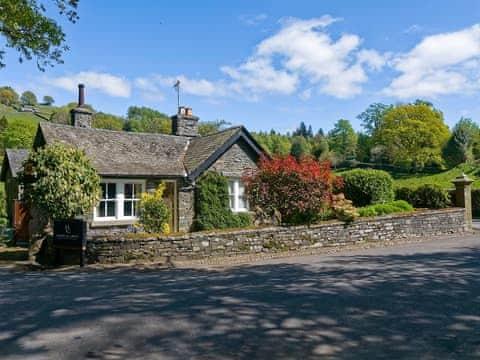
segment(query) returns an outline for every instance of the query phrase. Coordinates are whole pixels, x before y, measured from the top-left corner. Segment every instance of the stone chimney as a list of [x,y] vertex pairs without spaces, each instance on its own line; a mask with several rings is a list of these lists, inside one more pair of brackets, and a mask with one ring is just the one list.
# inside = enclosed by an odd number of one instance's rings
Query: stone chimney
[[93,112],[89,108],[85,106],[85,84],[79,84],[78,87],[79,92],[78,95],[78,106],[70,111],[71,113],[71,122],[72,126],[78,127],[91,128],[93,119]]
[[193,115],[192,109],[181,106],[178,110],[177,114],[171,117],[172,121],[172,135],[182,136],[195,137],[199,136],[198,129],[198,124],[199,118]]

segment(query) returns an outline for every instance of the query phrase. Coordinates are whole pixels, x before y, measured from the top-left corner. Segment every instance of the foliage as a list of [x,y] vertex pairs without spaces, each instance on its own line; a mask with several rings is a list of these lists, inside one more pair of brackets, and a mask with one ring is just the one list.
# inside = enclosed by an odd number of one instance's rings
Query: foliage
[[354,130],[349,121],[344,119],[339,119],[335,124],[333,129],[328,133],[328,137],[329,147],[331,151],[333,151],[344,160],[345,159],[351,159],[355,158],[357,147],[357,135]]
[[396,200],[398,201],[393,201],[389,203],[383,204],[379,204],[371,205],[357,209],[361,217],[369,217],[374,216],[392,214],[390,213],[410,212],[414,210],[413,206],[407,202],[402,200]]
[[130,106],[127,111],[127,120],[124,126],[124,130],[136,132],[159,133],[170,134],[172,127],[170,117],[156,110],[146,107]]
[[263,148],[270,154],[276,155],[285,156],[289,155],[292,147],[290,136],[282,134],[278,134],[273,130],[269,133],[263,132],[255,133],[251,133],[254,137]]
[[50,106],[56,101],[53,99],[54,98],[48,95],[45,95],[43,98],[43,104],[49,106]]
[[478,217],[480,217],[480,190],[478,189],[474,189],[476,190],[472,190],[472,210],[473,216]]
[[462,117],[452,130],[452,133],[448,141],[443,150],[443,156],[449,167],[453,167],[463,163],[470,162],[474,159],[473,149],[476,142],[479,142],[480,138],[480,130],[478,125],[473,121],[471,119]]
[[100,112],[95,114],[94,119],[93,117],[92,127],[102,129],[121,131],[123,128],[125,122],[123,118],[113,115]]
[[312,127],[310,124],[307,129],[307,127],[306,124],[302,121],[299,126],[292,134],[293,137],[298,136],[306,138],[310,138],[313,137],[313,132]]
[[35,94],[31,91],[26,91],[21,94],[20,100],[23,105],[36,105],[37,103],[37,99]]
[[7,212],[7,198],[6,196],[4,183],[1,183],[0,186],[0,228],[5,226],[8,222],[7,217],[8,217]]
[[394,197],[393,186],[393,178],[386,172],[381,170],[367,169],[354,169],[343,173],[342,174],[344,183],[343,190],[346,198],[352,201],[355,206],[363,206],[380,203],[384,203],[392,201]]
[[226,127],[227,126],[231,124],[225,120],[217,120],[213,121],[199,122],[198,129],[200,135],[203,136],[214,134],[220,131]]
[[[12,48],[19,52],[19,61],[30,60],[35,57],[38,68],[43,71],[46,66],[52,66],[56,63],[63,63],[62,58],[63,53],[69,49],[65,43],[65,35],[58,23],[53,20],[51,16],[47,15],[47,8],[42,1],[34,0],[2,0],[0,4],[0,34],[3,36],[6,47]],[[78,0],[55,0],[53,3],[61,16],[65,16],[71,22],[75,22],[78,18],[76,11]],[[0,51],[0,68],[5,66],[4,57],[5,51]]]
[[357,146],[356,159],[361,162],[369,162],[373,159],[371,159],[372,145],[372,141],[371,137],[365,134],[361,133],[357,133]]
[[15,90],[9,86],[5,86],[0,88],[0,104],[5,104],[3,105],[11,106],[17,103],[18,103],[19,97]]
[[433,208],[431,209],[445,208],[451,205],[450,198],[448,191],[440,186],[435,184],[426,184],[422,185],[415,189],[401,188],[396,190],[396,198],[400,200],[404,200],[412,204],[417,208]]
[[245,174],[244,179],[250,204],[254,208],[258,207],[269,216],[273,218],[277,211],[281,216],[281,221],[285,223],[311,223],[317,220],[327,209],[330,203],[333,188],[336,178],[331,171],[329,162],[320,163],[310,158],[303,158],[299,163],[293,156],[281,157],[276,156],[271,159],[262,158],[259,163],[259,169],[252,170]]
[[166,184],[161,182],[153,194],[143,193],[139,202],[139,220],[145,231],[152,233],[169,233],[170,230],[168,222],[170,217],[170,211],[163,198],[163,194],[166,188]]
[[299,161],[304,157],[309,156],[311,153],[311,146],[310,144],[305,137],[301,136],[297,136],[293,138],[290,153],[297,161]]
[[[79,105],[75,102],[71,102],[64,106],[58,107],[54,110],[50,117],[50,121],[54,123],[70,125],[71,123],[71,111],[72,109],[77,107]],[[93,112],[94,110],[91,105],[85,104],[84,106]]]
[[353,206],[352,201],[346,199],[343,193],[336,195],[332,195],[332,202],[331,207],[333,216],[338,219],[345,222],[349,223],[354,221],[359,215],[357,209]]
[[430,164],[442,164],[441,151],[449,136],[449,131],[443,120],[443,114],[439,111],[423,103],[416,105],[412,104],[402,105],[398,105],[386,111],[373,135],[373,141],[374,145],[382,145],[391,164],[397,165],[409,170],[421,170]]
[[90,161],[83,151],[56,142],[56,144],[50,144],[31,153],[24,165],[24,169],[19,175],[19,180],[25,189],[24,194],[28,203],[35,206],[52,219],[69,219],[88,213],[96,204],[99,199],[100,191],[100,179]]
[[13,121],[8,121],[5,130],[0,134],[2,141],[3,148],[13,148],[28,149],[32,148],[37,129],[37,125],[33,122],[28,120],[21,120],[20,119]]
[[251,217],[245,213],[234,214],[231,210],[229,205],[228,182],[227,178],[215,172],[208,172],[201,177],[197,183],[197,189],[195,208],[195,230],[208,230],[242,227],[251,225]]
[[356,117],[361,121],[362,126],[365,130],[365,134],[370,136],[377,130],[379,126],[382,121],[383,117],[388,110],[392,108],[392,105],[387,105],[380,103],[373,103],[363,112]]

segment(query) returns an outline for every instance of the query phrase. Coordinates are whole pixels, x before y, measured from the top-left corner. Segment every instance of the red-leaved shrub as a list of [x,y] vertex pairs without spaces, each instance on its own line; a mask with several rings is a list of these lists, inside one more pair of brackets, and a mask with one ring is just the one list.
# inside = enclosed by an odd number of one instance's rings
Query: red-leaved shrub
[[276,156],[270,159],[263,157],[259,162],[259,169],[250,170],[245,173],[243,180],[246,185],[248,199],[253,209],[257,207],[272,217],[277,211],[281,216],[281,222],[290,224],[311,223],[319,219],[329,207],[333,189],[341,185],[341,180],[334,175],[328,162],[318,162],[310,158],[303,158],[298,162],[293,156],[281,157]]

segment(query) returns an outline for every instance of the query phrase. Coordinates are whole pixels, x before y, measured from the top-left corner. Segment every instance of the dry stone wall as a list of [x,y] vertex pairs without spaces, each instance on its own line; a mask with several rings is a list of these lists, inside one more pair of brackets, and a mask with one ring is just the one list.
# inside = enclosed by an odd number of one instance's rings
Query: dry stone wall
[[209,257],[261,252],[275,252],[309,248],[347,245],[371,241],[378,242],[405,238],[426,237],[449,234],[460,234],[467,231],[465,220],[465,210],[461,208],[421,211],[413,213],[361,219],[347,225],[341,222],[333,221],[311,226],[271,227],[223,232],[203,233],[193,233],[177,236],[150,237],[143,234],[131,234],[114,237],[102,237],[89,240],[87,250],[87,256],[90,262],[107,263],[122,263],[134,260],[159,261],[169,258],[173,260],[194,259]]

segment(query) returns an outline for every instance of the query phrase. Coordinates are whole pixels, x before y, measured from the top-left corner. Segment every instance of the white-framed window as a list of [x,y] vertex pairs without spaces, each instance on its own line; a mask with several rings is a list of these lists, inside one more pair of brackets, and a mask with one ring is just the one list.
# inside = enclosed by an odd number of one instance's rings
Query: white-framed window
[[233,212],[241,212],[248,211],[249,207],[248,202],[246,195],[245,187],[241,180],[237,179],[230,179],[228,182],[229,199],[229,203],[230,207]]
[[101,197],[99,202],[94,211],[94,221],[103,221],[122,220],[137,219],[138,213],[138,204],[141,194],[145,188],[145,181],[137,180],[104,180],[101,181]]

